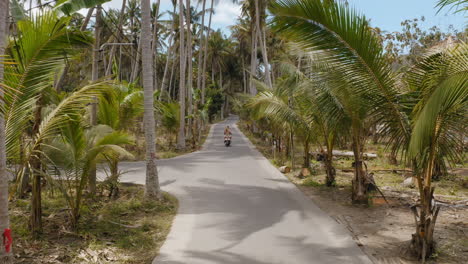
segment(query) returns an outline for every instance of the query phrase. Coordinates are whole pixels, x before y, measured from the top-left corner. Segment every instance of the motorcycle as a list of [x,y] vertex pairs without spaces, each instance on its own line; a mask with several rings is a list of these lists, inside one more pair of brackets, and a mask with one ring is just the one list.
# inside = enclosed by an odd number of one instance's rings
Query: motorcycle
[[232,136],[229,135],[225,135],[224,138],[224,143],[226,147],[228,147],[232,144],[231,143]]

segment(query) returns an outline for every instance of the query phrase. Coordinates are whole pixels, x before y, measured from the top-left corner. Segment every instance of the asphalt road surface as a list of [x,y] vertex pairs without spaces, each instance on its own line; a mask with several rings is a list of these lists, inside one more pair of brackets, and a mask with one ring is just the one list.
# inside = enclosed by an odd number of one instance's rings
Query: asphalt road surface
[[[158,164],[162,189],[176,196],[179,200],[180,207],[167,239],[153,263],[165,264],[303,264],[372,263],[352,239],[347,229],[319,209],[309,198],[304,195],[261,155],[236,127],[236,117],[231,117],[224,122],[213,125],[203,150],[171,159],[160,160]],[[145,162],[123,162],[120,166],[125,173],[122,177],[122,182],[145,183]],[[232,126],[233,139],[231,147],[225,147],[223,143],[223,132],[226,125]]]

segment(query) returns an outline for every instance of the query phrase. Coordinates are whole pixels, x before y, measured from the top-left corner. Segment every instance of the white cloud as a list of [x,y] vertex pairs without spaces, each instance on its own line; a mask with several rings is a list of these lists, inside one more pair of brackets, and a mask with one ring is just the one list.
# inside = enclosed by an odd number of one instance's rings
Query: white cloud
[[215,13],[213,16],[213,26],[218,28],[222,28],[230,25],[234,25],[237,19],[240,15],[241,13],[241,9],[240,5],[232,3],[231,1],[221,1],[215,8]]

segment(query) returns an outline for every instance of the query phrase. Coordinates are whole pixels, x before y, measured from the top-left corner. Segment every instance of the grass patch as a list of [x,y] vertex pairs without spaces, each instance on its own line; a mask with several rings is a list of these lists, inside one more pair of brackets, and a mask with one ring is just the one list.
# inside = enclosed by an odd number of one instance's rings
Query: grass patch
[[169,231],[178,206],[176,198],[166,193],[160,201],[152,201],[144,198],[144,190],[142,186],[122,184],[120,198],[111,201],[106,197],[97,197],[86,200],[77,230],[70,229],[68,211],[63,198],[49,191],[43,191],[43,234],[37,239],[32,239],[28,225],[30,210],[26,200],[14,200],[11,204],[11,224],[14,234],[16,259],[17,263],[142,263],[150,263],[158,253]]

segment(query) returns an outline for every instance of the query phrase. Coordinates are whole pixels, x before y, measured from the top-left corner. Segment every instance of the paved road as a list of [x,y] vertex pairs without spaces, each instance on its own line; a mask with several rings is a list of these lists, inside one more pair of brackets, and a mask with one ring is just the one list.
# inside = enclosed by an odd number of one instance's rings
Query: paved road
[[[235,126],[236,119],[233,117],[228,120],[213,126],[203,150],[198,152],[159,162],[161,184],[163,189],[173,194],[179,199],[180,207],[169,235],[158,256],[153,263],[164,264],[302,264],[322,263],[326,264],[347,263],[372,263],[351,238],[347,230],[336,222],[317,207],[280,173],[261,155]],[[121,168],[129,172],[124,175],[122,181],[145,184],[144,162],[122,163]],[[232,126],[233,138],[232,147],[226,148],[223,144],[223,127],[228,124]]]

